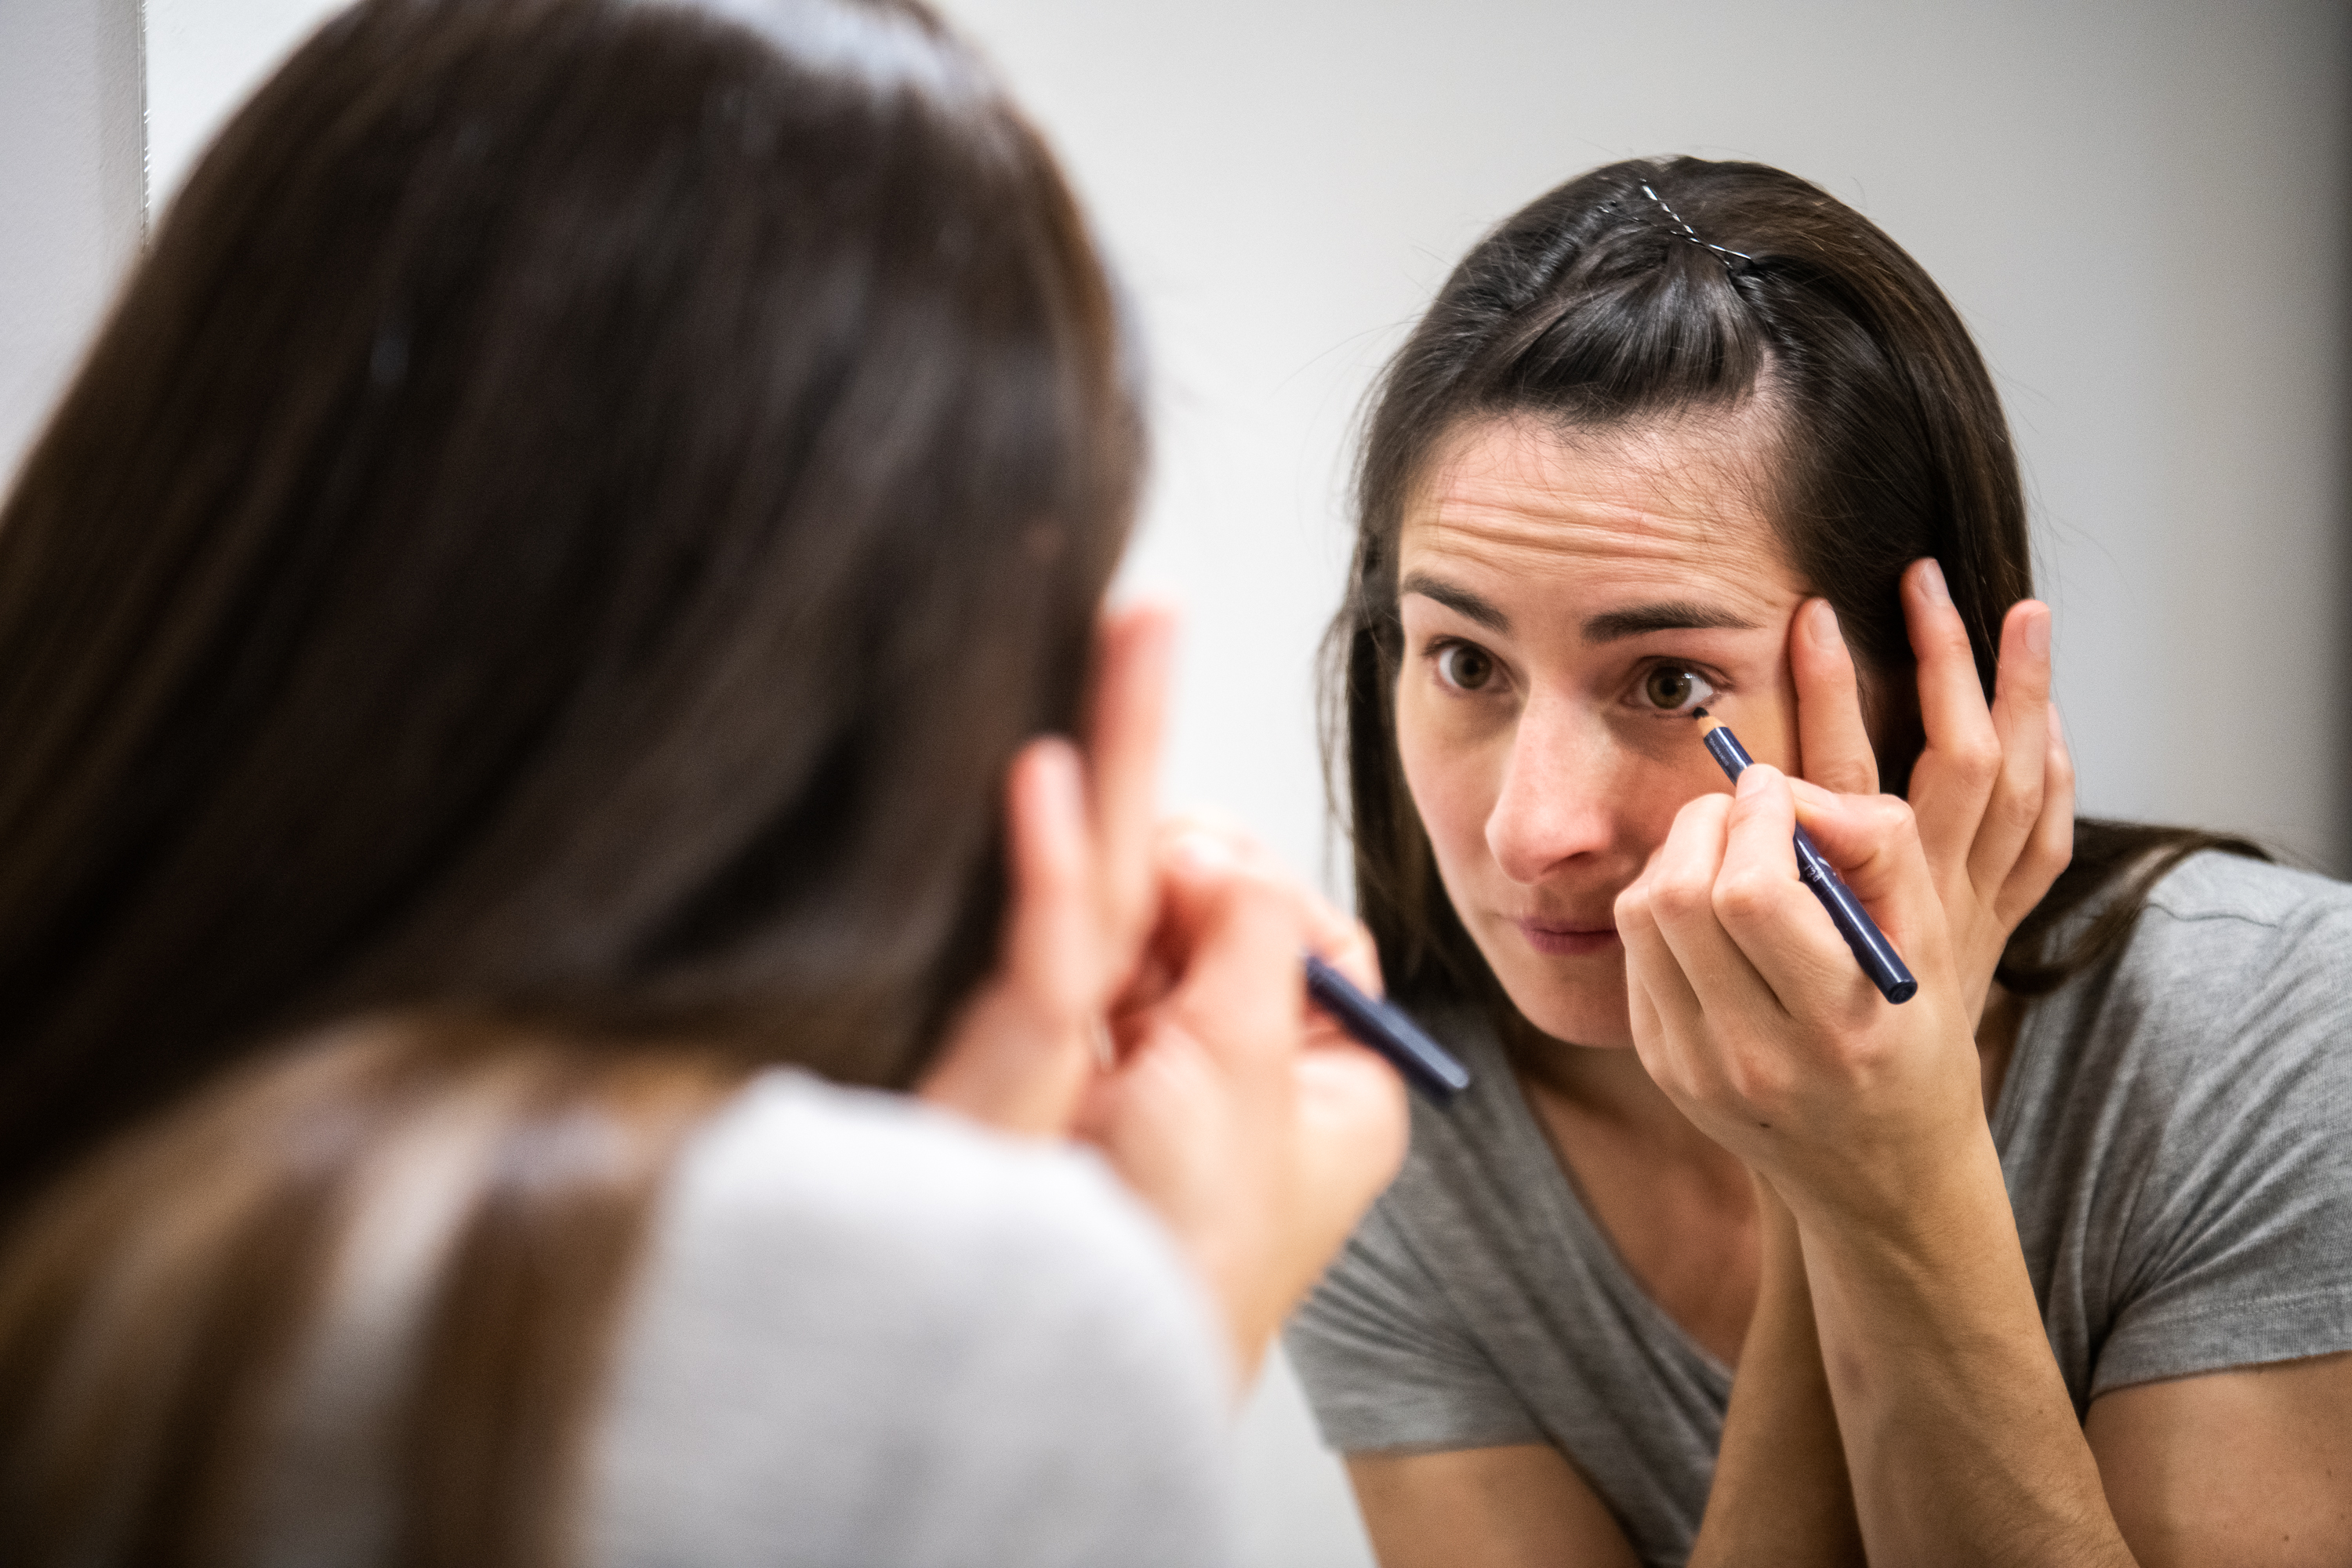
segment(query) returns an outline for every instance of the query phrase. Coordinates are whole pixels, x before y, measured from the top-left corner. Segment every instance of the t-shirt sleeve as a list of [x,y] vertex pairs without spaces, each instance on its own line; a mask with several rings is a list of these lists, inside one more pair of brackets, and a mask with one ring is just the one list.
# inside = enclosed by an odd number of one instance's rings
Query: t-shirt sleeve
[[2140,983],[2111,1002],[2153,1047],[2122,1074],[2126,1090],[2110,1130],[2115,1154],[2094,1208],[2113,1231],[2112,1322],[2097,1352],[2090,1395],[2141,1382],[2352,1350],[2352,900],[2340,885],[2296,876],[2290,882],[2321,889],[2282,909],[2263,901],[2291,874],[2271,871],[2231,898],[2191,883],[2142,917],[2151,942]]
[[1381,1205],[1373,1208],[1286,1331],[1286,1345],[1308,1393],[1326,1444],[1343,1452],[1427,1452],[1546,1441],[1541,1431],[1486,1353],[1464,1331],[1436,1284]]

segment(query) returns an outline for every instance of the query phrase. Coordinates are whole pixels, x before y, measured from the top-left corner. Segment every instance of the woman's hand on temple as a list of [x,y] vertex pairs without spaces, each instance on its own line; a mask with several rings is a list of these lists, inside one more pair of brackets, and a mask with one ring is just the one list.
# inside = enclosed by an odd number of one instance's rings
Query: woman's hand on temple
[[1345,1038],[1306,1001],[1299,957],[1310,948],[1376,991],[1378,969],[1363,929],[1284,876],[1239,834],[1203,823],[1159,825],[1152,802],[1173,625],[1166,611],[1143,608],[1105,621],[1086,755],[1058,738],[1035,741],[1016,757],[1007,782],[1009,903],[1000,966],[961,1015],[919,1093],[992,1127],[1035,1136],[1079,1136],[1097,1144],[1134,1191],[1166,1221],[1223,1310],[1244,1380],[1282,1321],[1402,1161],[1405,1123],[1402,1086],[1386,1064]]
[[[1906,569],[1901,584],[1927,745],[1911,773],[1908,797],[1951,936],[1958,980],[1976,1018],[2009,938],[2069,862],[2074,816],[2074,770],[2051,695],[2050,611],[2036,600],[2013,605],[2004,618],[1993,702],[1987,706],[1969,637],[1934,560],[1922,559]],[[1852,795],[1876,794],[1877,773],[1860,706],[1854,667],[1828,604],[1815,599],[1801,608],[1790,647],[1805,780],[1825,791]],[[1821,797],[1800,791],[1811,805]]]

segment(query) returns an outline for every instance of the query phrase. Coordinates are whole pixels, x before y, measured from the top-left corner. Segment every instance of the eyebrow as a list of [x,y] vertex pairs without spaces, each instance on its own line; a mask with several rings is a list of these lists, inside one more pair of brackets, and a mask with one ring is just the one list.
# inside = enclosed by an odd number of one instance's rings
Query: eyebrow
[[[1757,624],[1727,610],[1689,600],[1667,600],[1637,605],[1591,616],[1583,622],[1580,630],[1586,643],[1603,644],[1662,631],[1686,630],[1754,630]],[[1400,583],[1400,596],[1419,594],[1490,630],[1507,635],[1512,627],[1509,618],[1499,607],[1470,590],[1419,572],[1408,574]]]
[[1727,610],[1692,601],[1675,600],[1638,605],[1589,617],[1581,626],[1582,636],[1588,643],[1601,644],[1660,631],[1683,630],[1756,630],[1756,623]]
[[1399,587],[1400,597],[1416,594],[1428,598],[1488,629],[1505,635],[1510,631],[1510,619],[1501,609],[1472,591],[1415,571],[1403,577]]

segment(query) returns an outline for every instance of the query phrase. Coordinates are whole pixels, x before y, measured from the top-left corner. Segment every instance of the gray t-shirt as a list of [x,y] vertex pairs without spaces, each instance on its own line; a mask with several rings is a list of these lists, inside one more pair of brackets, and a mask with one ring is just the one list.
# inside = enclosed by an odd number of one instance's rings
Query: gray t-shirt
[[[2194,858],[2161,881],[2122,957],[2029,1008],[1990,1123],[2052,1346],[2079,1412],[2105,1391],[2145,1381],[2352,1349],[2352,886],[2294,871],[2210,853]],[[1644,1295],[1583,1206],[1528,1108],[1490,1028],[1470,1016],[1429,1020],[1468,1058],[1478,1080],[1450,1112],[1416,1106],[1409,1162],[1292,1325],[1287,1342],[1328,1444],[1345,1451],[1426,1451],[1547,1441],[1567,1455],[1612,1511],[1645,1563],[1683,1563],[1704,1511],[1732,1373]]]

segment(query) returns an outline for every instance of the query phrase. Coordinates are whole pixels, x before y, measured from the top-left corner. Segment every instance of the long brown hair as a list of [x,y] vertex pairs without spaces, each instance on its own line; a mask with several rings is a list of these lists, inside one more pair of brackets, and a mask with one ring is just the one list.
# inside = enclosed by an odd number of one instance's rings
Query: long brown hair
[[404,1139],[452,1105],[488,1118],[429,1289],[387,1456],[399,1504],[383,1554],[399,1562],[547,1564],[564,1559],[582,1415],[663,1167],[694,1119],[758,1064],[796,1062],[848,1083],[906,1087],[992,956],[1003,900],[998,783],[1024,739],[1073,724],[1095,614],[1130,514],[1141,439],[1108,283],[1053,160],[969,52],[913,0],[775,0],[756,27],[683,6],[605,0],[370,0],[322,28],[232,121],[187,183],[0,517],[0,1553],[12,1562],[222,1563],[248,1551],[279,1396],[370,1193],[402,1181]]
[[[1537,199],[1475,245],[1449,278],[1377,387],[1358,469],[1358,537],[1348,595],[1326,641],[1326,755],[1347,782],[1359,909],[1377,940],[1385,975],[1399,993],[1470,994],[1501,1006],[1498,988],[1447,900],[1403,774],[1393,730],[1394,684],[1402,646],[1397,605],[1397,544],[1408,495],[1440,441],[1464,419],[1529,414],[1570,426],[1602,427],[1770,397],[1778,432],[1770,512],[1797,576],[1832,604],[1858,660],[1885,698],[1873,721],[1882,788],[1902,794],[1924,744],[1897,582],[1906,564],[1924,555],[1940,562],[1990,697],[2004,613],[2033,592],[2022,482],[1996,392],[1966,328],[1930,278],[1885,234],[1832,196],[1790,174],[1757,164],[1680,159],[1619,163],[1587,173]],[[2116,949],[2153,882],[2187,855],[2211,847],[2260,857],[2257,847],[2229,836],[2078,819],[2075,860],[2011,941],[1999,977],[2015,991],[2039,994]],[[2068,922],[2113,884],[2116,892],[2079,932]]]

